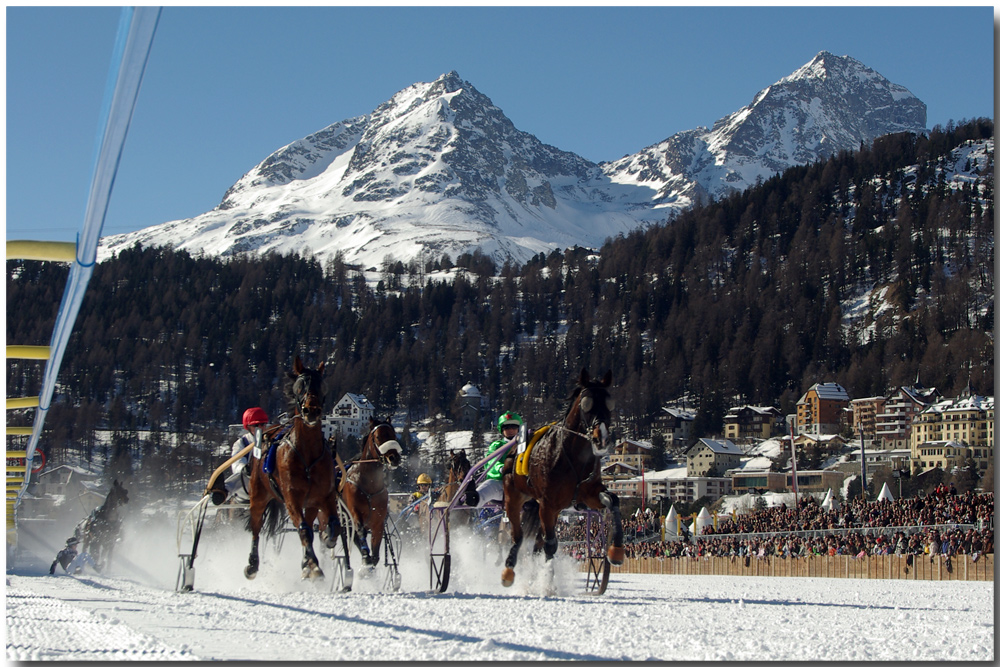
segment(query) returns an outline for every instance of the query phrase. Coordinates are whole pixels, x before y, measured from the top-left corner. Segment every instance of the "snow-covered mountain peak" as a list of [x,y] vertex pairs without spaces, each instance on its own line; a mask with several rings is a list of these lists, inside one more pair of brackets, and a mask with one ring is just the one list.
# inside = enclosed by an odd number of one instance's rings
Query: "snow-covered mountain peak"
[[799,69],[758,93],[750,104],[706,127],[685,131],[615,162],[597,165],[573,153],[562,151],[515,127],[499,107],[453,70],[432,81],[411,84],[366,115],[340,121],[275,151],[229,188],[216,208],[201,215],[101,240],[99,260],[137,242],[223,255],[266,251],[310,253],[322,259],[342,252],[346,261],[376,268],[386,259],[405,261],[480,250],[498,261],[524,262],[539,252],[574,246],[599,247],[605,239],[669,217],[697,200],[741,190],[790,166],[804,164],[891,132],[924,130],[926,107],[904,88],[890,82],[852,58],[823,52]]

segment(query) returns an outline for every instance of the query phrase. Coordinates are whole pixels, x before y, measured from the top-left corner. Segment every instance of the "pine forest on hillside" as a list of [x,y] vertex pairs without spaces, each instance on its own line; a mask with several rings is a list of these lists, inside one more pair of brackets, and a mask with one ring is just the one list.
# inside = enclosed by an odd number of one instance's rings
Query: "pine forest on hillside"
[[[981,119],[922,135],[894,134],[811,166],[795,168],[737,195],[687,211],[668,223],[610,240],[596,252],[576,248],[537,256],[523,266],[499,265],[479,254],[406,263],[385,260],[376,283],[337,259],[324,265],[309,257],[268,255],[219,259],[152,247],[128,249],[96,267],[61,368],[55,403],[46,420],[46,450],[87,439],[94,428],[190,432],[237,423],[244,408],[259,404],[275,415],[284,408],[280,380],[296,353],[310,364],[327,359],[328,408],[346,392],[364,393],[385,417],[405,410],[414,421],[441,413],[450,415],[457,390],[470,381],[490,399],[490,413],[513,408],[535,423],[556,418],[581,366],[598,375],[613,370],[619,432],[626,437],[648,437],[651,419],[663,406],[682,397],[698,411],[697,435],[719,434],[726,408],[738,404],[775,405],[788,414],[805,389],[817,382],[839,382],[854,398],[882,394],[916,380],[954,396],[969,383],[981,393],[993,393],[993,152],[975,181],[951,188],[945,180],[948,154],[963,143],[993,138],[993,121]],[[29,261],[8,261],[7,340],[21,344],[48,344],[67,275],[65,266]],[[8,361],[8,395],[37,395],[44,366],[37,361]],[[864,316],[854,316],[859,297],[875,294]],[[8,423],[30,421],[31,413],[9,412]]]

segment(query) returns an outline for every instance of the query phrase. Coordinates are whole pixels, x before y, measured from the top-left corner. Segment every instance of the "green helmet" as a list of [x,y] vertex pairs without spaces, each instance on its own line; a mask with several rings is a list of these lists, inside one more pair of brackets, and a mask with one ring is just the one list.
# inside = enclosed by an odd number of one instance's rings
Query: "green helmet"
[[523,425],[523,420],[521,416],[516,413],[510,412],[505,412],[499,419],[497,424],[498,432],[502,432],[504,426],[509,423],[514,423],[519,427]]

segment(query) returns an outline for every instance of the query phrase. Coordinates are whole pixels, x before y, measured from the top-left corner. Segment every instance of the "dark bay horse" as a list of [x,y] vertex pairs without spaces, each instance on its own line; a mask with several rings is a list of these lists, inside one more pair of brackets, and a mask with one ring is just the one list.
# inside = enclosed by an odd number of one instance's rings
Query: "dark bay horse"
[[[324,576],[313,548],[313,526],[317,516],[324,531],[324,546],[333,549],[337,534],[341,535],[346,553],[346,536],[342,531],[337,511],[337,495],[334,458],[324,439],[322,427],[322,416],[325,397],[322,386],[323,362],[314,370],[305,367],[300,358],[295,357],[292,372],[286,372],[285,393],[294,411],[292,420],[284,434],[269,446],[277,449],[273,453],[273,469],[265,473],[264,464],[272,458],[268,455],[251,461],[252,469],[249,482],[249,527],[253,534],[249,563],[243,572],[249,580],[255,577],[259,567],[258,545],[260,532],[267,517],[269,534],[276,533],[282,503],[298,533],[303,549],[302,578],[320,578]],[[348,571],[351,565],[346,561]]]
[[[355,534],[355,542],[367,566],[373,567],[378,563],[381,543],[388,510],[389,495],[385,477],[385,465],[394,468],[400,464],[402,451],[397,441],[395,431],[391,424],[370,419],[369,428],[358,457],[350,461],[342,485],[341,494],[358,528]],[[371,537],[371,548],[367,542],[367,535],[370,531]]]
[[[449,503],[454,495],[458,490],[466,476],[471,469],[472,465],[463,449],[452,450],[450,455],[448,479],[437,502]],[[466,498],[469,498],[467,490]],[[473,491],[475,486],[471,485]]]
[[506,513],[510,523],[512,543],[501,578],[504,586],[511,586],[515,577],[514,569],[523,537],[521,510],[525,502],[533,497],[537,502],[546,560],[552,560],[557,549],[556,521],[560,511],[568,507],[610,510],[613,524],[612,544],[607,551],[608,561],[619,566],[624,560],[622,520],[617,496],[606,488],[601,478],[600,461],[609,446],[607,440],[614,401],[607,391],[613,378],[610,370],[600,382],[592,381],[585,368],[581,373],[568,410],[562,422],[553,424],[533,447],[528,463],[527,475],[519,475],[512,469],[516,455],[508,456],[503,481]]
[[81,528],[82,550],[88,552],[98,567],[104,568],[110,560],[114,545],[118,538],[123,520],[122,513],[122,505],[128,503],[128,492],[120,482],[116,479],[102,504],[94,510],[90,516],[86,519]]

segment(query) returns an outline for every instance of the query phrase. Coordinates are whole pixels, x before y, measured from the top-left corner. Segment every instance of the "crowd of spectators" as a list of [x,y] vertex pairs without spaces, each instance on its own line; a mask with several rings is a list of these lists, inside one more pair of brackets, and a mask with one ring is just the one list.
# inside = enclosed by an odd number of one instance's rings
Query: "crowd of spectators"
[[797,509],[780,506],[758,509],[721,520],[714,526],[706,526],[697,538],[682,531],[681,539],[663,541],[648,537],[652,523],[643,517],[627,520],[634,530],[626,530],[626,555],[631,558],[701,557],[760,558],[771,556],[795,558],[823,555],[847,555],[860,558],[871,555],[894,555],[929,554],[932,558],[939,555],[948,563],[953,554],[971,554],[975,560],[983,553],[992,554],[994,549],[992,493],[957,493],[953,486],[941,485],[925,497],[899,500],[866,501],[858,498],[844,504],[839,509],[823,508],[812,496],[801,499]]

